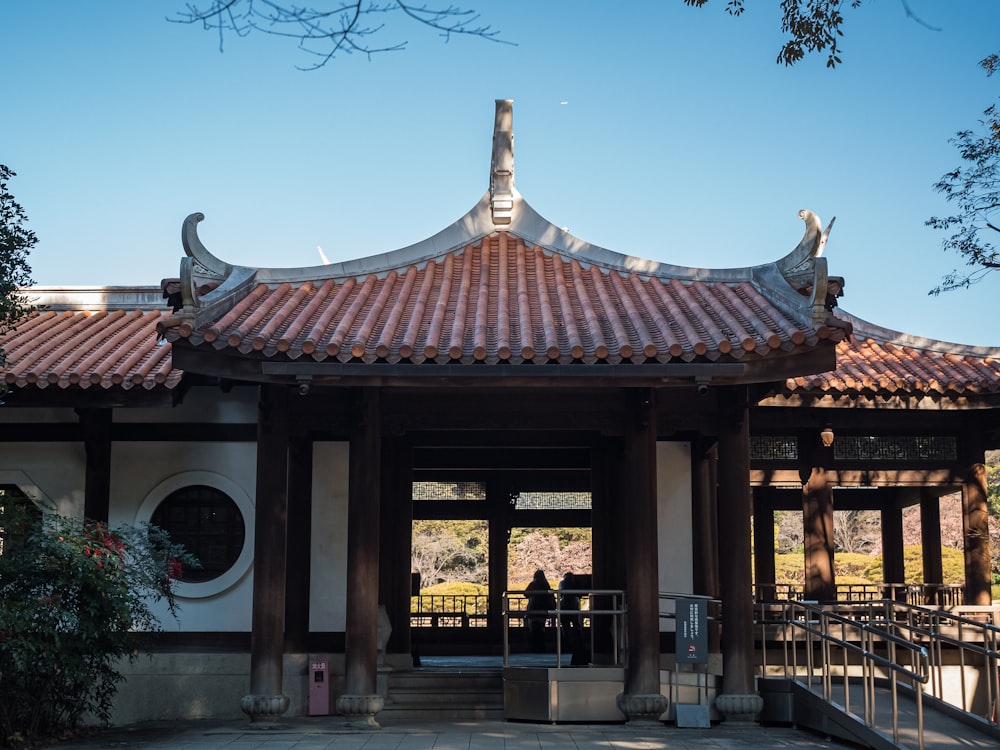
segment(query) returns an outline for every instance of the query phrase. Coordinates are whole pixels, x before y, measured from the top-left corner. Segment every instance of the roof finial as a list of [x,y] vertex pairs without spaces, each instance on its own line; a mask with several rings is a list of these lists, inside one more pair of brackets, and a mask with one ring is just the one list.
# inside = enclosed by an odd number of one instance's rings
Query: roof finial
[[496,106],[490,181],[491,207],[494,224],[505,225],[511,222],[514,199],[514,164],[513,159],[512,100],[503,100],[497,99]]

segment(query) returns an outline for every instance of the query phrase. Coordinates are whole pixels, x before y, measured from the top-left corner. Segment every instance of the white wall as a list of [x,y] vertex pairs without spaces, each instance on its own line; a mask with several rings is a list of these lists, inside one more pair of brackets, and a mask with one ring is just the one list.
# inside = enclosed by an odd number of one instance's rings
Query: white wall
[[[657,442],[656,450],[658,551],[659,579],[659,591],[664,592],[692,593],[693,589],[692,498],[692,475],[690,442]],[[674,631],[674,620],[660,618],[660,630]],[[673,612],[673,602],[660,602],[661,613]]]
[[83,443],[3,443],[0,447],[0,482],[17,484],[31,497],[34,493],[41,496],[32,498],[43,508],[68,516],[82,516],[84,511],[85,455]]
[[180,442],[154,442],[114,443],[112,449],[112,469],[110,525],[146,521],[157,503],[174,489],[191,484],[206,484],[217,487],[232,497],[243,512],[246,531],[245,552],[231,574],[218,581],[199,584],[180,583],[177,588],[181,609],[177,620],[170,616],[165,607],[156,608],[164,631],[249,631],[251,627],[252,591],[253,508],[256,479],[256,445],[252,443]]
[[[349,446],[348,442],[316,442],[313,447],[313,481],[309,628],[313,631],[343,631],[346,626],[347,511],[348,505],[348,466]],[[378,582],[373,580],[372,585],[377,586]]]

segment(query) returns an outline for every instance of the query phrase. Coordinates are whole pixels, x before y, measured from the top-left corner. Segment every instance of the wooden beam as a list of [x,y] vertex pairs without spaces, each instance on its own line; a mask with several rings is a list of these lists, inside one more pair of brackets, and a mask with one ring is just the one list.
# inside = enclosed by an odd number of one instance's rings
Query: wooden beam
[[935,591],[935,587],[939,587],[943,582],[943,569],[940,518],[940,498],[928,491],[922,491],[920,498],[920,511],[923,582],[928,585],[928,591],[933,592],[926,604],[944,605],[945,603],[940,596],[940,590]]
[[833,495],[832,490],[821,467],[817,467],[809,475],[802,488],[802,503],[804,534],[805,580],[804,595],[807,600],[832,601],[836,599],[836,585],[834,567],[833,507]]
[[[927,486],[953,487],[957,490],[961,484],[961,478],[956,469],[908,469],[838,470],[825,468],[825,481],[832,486],[883,487],[906,486],[918,487]],[[784,468],[771,470],[756,468],[750,472],[750,481],[753,486],[791,487],[802,486],[798,470]]]
[[989,606],[992,602],[990,574],[991,570],[989,528],[988,488],[984,454],[980,441],[969,434],[961,452],[967,467],[963,473],[962,499],[965,573],[965,604]]
[[312,505],[313,443],[304,436],[297,434],[289,438],[288,453],[288,506],[287,537],[290,542],[287,548],[286,582],[285,646],[287,651],[295,653],[307,653],[308,647],[310,599]]
[[[903,530],[902,511],[897,507],[889,507],[881,509],[881,531],[883,562],[883,584],[906,584],[904,561]],[[895,598],[905,599],[905,592],[904,588],[892,589]]]
[[85,455],[84,516],[92,520],[107,523],[109,519],[111,476],[111,435],[112,413],[110,409],[77,409],[83,431]]
[[719,455],[718,493],[720,593],[724,615],[722,633],[723,673],[723,693],[727,695],[747,695],[755,693],[754,665],[754,645],[750,525],[752,502],[749,481],[749,414],[746,407],[746,394],[731,388],[721,413],[718,449]]
[[381,440],[379,425],[380,394],[377,390],[363,389],[358,393],[355,428],[350,442],[348,507],[347,590],[345,676],[345,696],[370,696],[376,694],[377,643],[380,522]]
[[625,439],[624,511],[627,536],[624,552],[626,570],[628,617],[626,623],[629,647],[629,667],[626,673],[625,693],[631,695],[650,695],[660,693],[659,668],[660,657],[658,596],[659,586],[656,487],[656,467],[655,400],[652,392],[636,393],[636,402],[631,411],[633,425]]
[[753,514],[754,568],[757,597],[759,601],[774,601],[776,597],[775,585],[776,581],[774,510],[768,501],[767,494],[758,489],[753,492]]
[[262,386],[260,391],[254,547],[254,562],[251,651],[251,694],[261,696],[282,695],[285,615],[288,475],[288,446],[287,395],[284,387]]

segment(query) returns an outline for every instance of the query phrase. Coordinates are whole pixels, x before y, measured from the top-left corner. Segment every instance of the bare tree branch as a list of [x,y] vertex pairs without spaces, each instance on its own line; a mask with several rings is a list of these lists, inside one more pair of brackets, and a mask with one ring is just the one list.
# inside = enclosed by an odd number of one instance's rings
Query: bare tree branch
[[229,33],[241,38],[255,32],[272,36],[297,39],[299,50],[314,58],[314,63],[301,69],[314,70],[321,68],[341,54],[359,53],[371,58],[374,54],[404,50],[408,44],[406,40],[384,44],[375,43],[374,37],[385,30],[385,23],[368,23],[370,19],[398,14],[436,31],[447,41],[454,35],[472,36],[499,43],[510,44],[499,37],[500,32],[481,22],[478,12],[451,5],[434,7],[413,4],[404,0],[336,0],[327,6],[297,6],[283,0],[209,0],[206,5],[187,3],[186,8],[166,20],[177,23],[199,24],[206,30],[218,32],[220,52],[224,49],[225,38]]

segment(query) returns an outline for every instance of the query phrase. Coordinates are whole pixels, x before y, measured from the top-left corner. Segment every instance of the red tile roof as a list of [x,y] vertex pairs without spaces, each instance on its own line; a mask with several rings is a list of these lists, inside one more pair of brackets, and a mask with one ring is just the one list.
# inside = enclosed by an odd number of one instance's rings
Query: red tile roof
[[255,285],[224,313],[194,325],[181,314],[162,322],[161,329],[173,340],[267,357],[308,358],[315,361],[411,363],[596,363],[742,360],[748,357],[764,357],[772,351],[814,347],[821,340],[842,338],[844,329],[804,322],[779,309],[747,279],[730,282],[685,280],[605,269],[531,244],[504,231],[424,262],[364,275]]
[[[17,388],[65,388],[172,389],[179,383],[184,373],[172,367],[170,344],[157,345],[156,325],[167,322],[170,311],[110,309],[100,310],[67,310],[36,313],[0,341],[8,356],[8,367],[0,369],[7,385]],[[836,370],[785,380],[785,395],[884,396],[980,397],[1000,394],[1000,350],[945,343],[891,331],[841,313],[854,326],[855,335],[838,343]],[[338,290],[332,281],[324,287],[307,282],[293,290],[290,285],[280,292],[258,284],[257,310],[306,309],[312,300],[337,298]],[[620,279],[614,282],[603,278],[600,283],[627,290],[633,310],[638,311],[637,300],[644,300],[635,287],[656,289],[657,297],[677,300],[677,282],[665,283],[656,280]],[[753,305],[754,294],[740,285],[715,290],[711,296],[728,304]],[[568,331],[577,330],[573,341],[583,345],[578,331],[588,315],[582,313],[556,335],[556,346],[572,348]],[[252,351],[266,325],[257,323],[236,344]],[[322,315],[296,316],[302,322],[297,340],[303,342]],[[387,279],[374,280],[367,300],[357,303],[358,310],[371,310],[378,295],[376,287]],[[277,329],[267,337],[278,351],[281,338],[290,338],[284,330]],[[350,308],[367,281],[351,284],[355,296],[339,306]],[[396,350],[407,342],[405,328],[397,321]],[[474,330],[461,337],[459,345],[466,351],[476,335]],[[235,322],[215,339],[240,331],[241,323]],[[415,352],[426,345],[426,336],[419,336],[411,345]],[[572,272],[581,275],[589,289],[592,272],[579,269]],[[313,351],[326,351],[327,341],[320,336]],[[512,353],[521,346],[520,336],[511,336]],[[413,286],[430,272],[413,272]],[[392,286],[407,284],[406,277],[396,276]],[[462,264],[462,251],[451,262]],[[532,256],[525,246],[517,254]],[[452,268],[460,279],[465,270]],[[545,346],[544,327],[538,340]],[[249,320],[245,309],[238,317]],[[354,329],[365,324],[355,319]],[[302,299],[291,302],[299,292]],[[447,323],[439,327],[449,332]]]
[[0,371],[5,383],[10,387],[43,389],[51,386],[62,388],[140,389],[173,388],[180,382],[183,372],[173,369],[170,343],[158,344],[156,325],[170,311],[103,309],[49,311],[35,312],[0,340],[0,345],[6,353],[7,363]]
[[786,385],[787,393],[796,394],[861,396],[865,395],[955,397],[987,396],[1000,394],[1000,350],[983,347],[975,347],[926,339],[882,328],[841,312],[840,316],[852,323],[854,335],[837,346],[837,369],[828,372],[788,379]]

